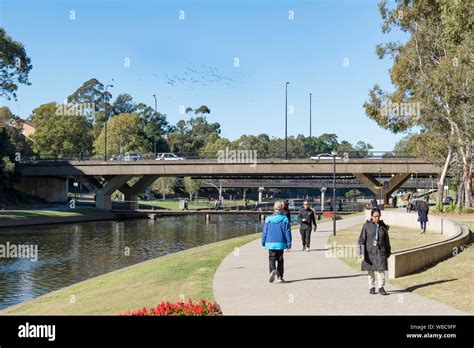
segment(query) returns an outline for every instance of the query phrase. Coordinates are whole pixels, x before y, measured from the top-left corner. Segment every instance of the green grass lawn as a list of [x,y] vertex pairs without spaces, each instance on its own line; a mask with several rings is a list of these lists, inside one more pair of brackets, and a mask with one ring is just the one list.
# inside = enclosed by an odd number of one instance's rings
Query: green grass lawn
[[[392,225],[389,230],[390,241],[393,252],[420,246],[443,240],[446,236],[440,234],[427,231],[423,236],[418,229],[410,229]],[[334,242],[337,245],[344,245],[348,246],[357,245],[358,239],[362,226],[363,225],[359,225],[339,231],[338,231],[336,236],[330,236],[328,243],[331,248]],[[340,259],[356,270],[360,270],[360,264],[361,260],[355,257],[346,257]]]
[[[440,301],[459,309],[472,313],[474,313],[474,249],[471,243],[467,248],[456,256],[440,262],[435,265],[417,273],[389,281],[390,283],[403,288],[413,289],[415,293]],[[472,231],[474,231],[474,213],[466,214],[461,214],[452,213],[448,214],[437,214],[449,219],[455,220],[467,226]]]
[[8,210],[0,211],[0,218],[10,218],[14,219],[21,218],[42,217],[77,216],[100,211],[95,208],[76,208],[78,209],[64,210]]
[[[2,314],[23,315],[117,315],[128,310],[134,310],[145,307],[155,306],[163,300],[178,301],[182,295],[186,300],[190,298],[197,301],[201,299],[214,300],[212,285],[213,276],[218,266],[226,256],[236,248],[260,237],[260,233],[249,235],[226,240],[186,250],[151,260],[120,270],[90,279],[49,294]],[[73,295],[76,303],[69,303]]]
[[[440,262],[411,275],[389,280],[388,283],[447,304],[454,307],[474,314],[474,250],[473,246],[469,246],[456,256]],[[392,225],[389,232],[393,251],[419,246],[442,240],[442,235],[429,232],[421,236],[417,230],[410,230]],[[334,240],[339,244],[347,244],[356,243],[361,226],[355,228],[351,228],[338,232],[338,236],[330,238],[330,246]],[[459,221],[469,227],[472,231],[474,227],[474,214],[442,214],[447,218]],[[342,258],[343,261],[356,270],[360,271],[360,260],[356,258]]]

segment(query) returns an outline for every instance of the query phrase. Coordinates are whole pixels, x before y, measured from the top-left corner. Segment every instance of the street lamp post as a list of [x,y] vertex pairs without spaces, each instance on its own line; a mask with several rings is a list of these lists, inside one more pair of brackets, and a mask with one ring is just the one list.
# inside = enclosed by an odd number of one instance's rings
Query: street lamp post
[[418,195],[418,172],[415,172],[415,178],[416,192],[417,197]]
[[310,120],[309,129],[309,136],[311,141],[312,133],[312,93],[309,93],[310,101],[310,112],[309,119],[310,117],[309,122]]
[[286,82],[285,89],[285,159],[288,160],[288,149],[287,132],[287,114],[288,110],[287,97],[288,86],[289,82]]
[[381,169],[379,166],[378,170],[379,176],[379,180],[380,194],[379,203],[380,201],[379,206],[383,205],[382,204],[382,189],[383,185],[382,187],[381,176]]
[[155,111],[154,124],[154,158],[156,158],[156,119],[155,119],[157,115],[157,99],[155,94],[153,94],[154,99],[155,103]]
[[335,215],[336,208],[335,210],[336,204],[336,161],[337,151],[333,150],[331,153],[331,154],[333,158],[333,204],[332,202],[333,210],[333,235],[336,236],[336,213]]
[[[104,161],[107,161],[107,123],[109,116],[109,110],[108,103],[106,103],[105,117],[104,132]],[[105,88],[105,94],[107,94],[107,88],[109,87],[113,87],[113,85],[107,84]]]

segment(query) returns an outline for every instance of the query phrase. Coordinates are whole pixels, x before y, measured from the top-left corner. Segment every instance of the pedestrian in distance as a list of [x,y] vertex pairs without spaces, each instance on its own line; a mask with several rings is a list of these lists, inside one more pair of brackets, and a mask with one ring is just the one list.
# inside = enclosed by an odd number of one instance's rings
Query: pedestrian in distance
[[420,226],[421,230],[420,234],[424,234],[426,231],[427,224],[428,220],[429,207],[426,201],[420,201],[418,205],[417,211],[418,213],[418,222],[420,222]]
[[303,201],[303,206],[300,210],[298,214],[298,220],[300,224],[300,235],[301,235],[303,251],[309,252],[310,250],[311,232],[316,230],[317,225],[316,224],[316,212],[311,206],[308,200]]
[[291,214],[289,206],[289,202],[290,201],[286,200],[284,202],[283,212],[287,217],[290,224],[291,226]]
[[284,283],[284,250],[291,251],[292,241],[291,230],[289,222],[283,211],[284,203],[280,201],[274,202],[274,214],[266,217],[263,230],[261,243],[263,247],[269,251],[269,267],[270,275],[269,282],[273,283],[276,277],[279,283]]

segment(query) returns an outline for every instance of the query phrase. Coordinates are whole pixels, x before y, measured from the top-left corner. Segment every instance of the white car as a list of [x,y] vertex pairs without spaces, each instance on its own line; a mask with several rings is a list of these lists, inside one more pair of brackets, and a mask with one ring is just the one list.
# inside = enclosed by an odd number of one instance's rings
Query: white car
[[126,161],[130,161],[143,160],[143,156],[139,153],[129,152],[126,153],[117,155],[110,158],[111,160]]
[[184,158],[182,157],[180,157],[172,153],[159,153],[156,158],[156,160],[184,160]]
[[[328,159],[333,159],[333,156],[331,154],[327,153],[322,153],[318,155],[310,157],[310,159],[314,160],[318,160],[323,159],[323,160]],[[337,160],[339,160],[342,158],[338,156],[335,156],[336,161]]]

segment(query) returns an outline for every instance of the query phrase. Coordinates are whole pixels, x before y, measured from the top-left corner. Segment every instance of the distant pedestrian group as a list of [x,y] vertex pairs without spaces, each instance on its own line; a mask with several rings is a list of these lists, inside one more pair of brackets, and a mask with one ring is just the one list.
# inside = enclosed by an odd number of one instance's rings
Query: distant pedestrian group
[[[359,254],[364,257],[361,265],[361,269],[368,272],[369,294],[376,294],[378,288],[378,293],[382,295],[387,295],[385,288],[385,273],[388,269],[388,259],[391,254],[391,248],[389,234],[389,226],[385,224],[381,218],[381,211],[378,207],[371,210],[371,219],[365,222],[361,230],[358,241],[358,246]],[[270,274],[268,282],[272,283],[276,280],[280,283],[285,282],[284,277],[284,250],[288,252],[292,249],[291,221],[289,212],[284,202],[279,201],[274,204],[274,213],[266,218],[263,230],[261,242],[262,246],[268,251],[269,269]],[[317,225],[316,220],[316,212],[311,206],[309,201],[305,200],[302,207],[298,213],[298,219],[303,251],[310,252],[311,232],[316,231]]]

